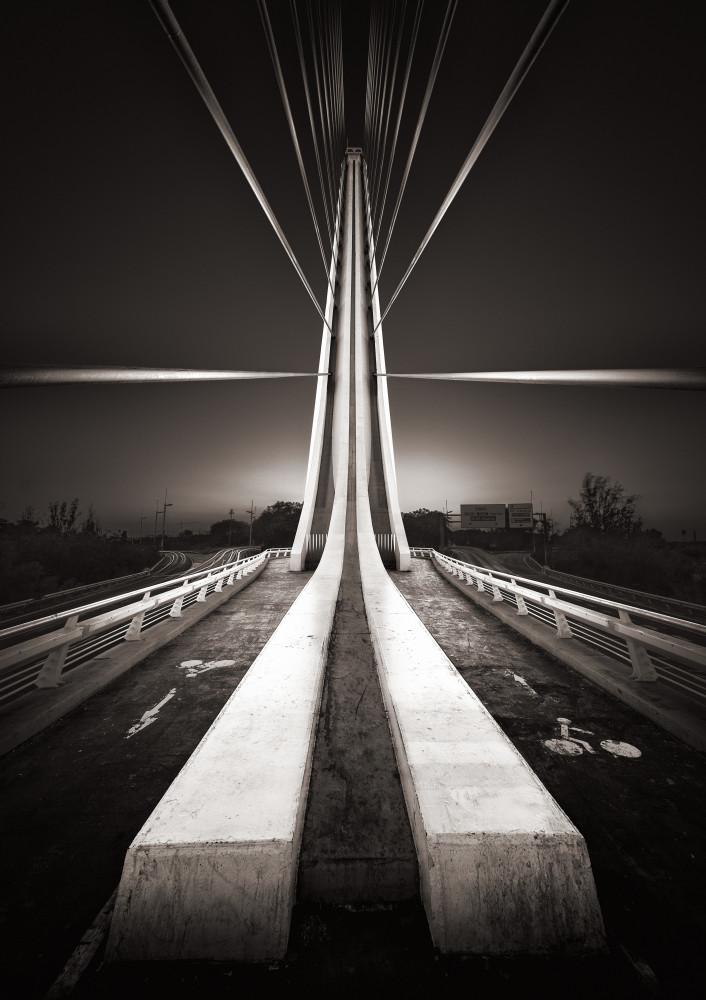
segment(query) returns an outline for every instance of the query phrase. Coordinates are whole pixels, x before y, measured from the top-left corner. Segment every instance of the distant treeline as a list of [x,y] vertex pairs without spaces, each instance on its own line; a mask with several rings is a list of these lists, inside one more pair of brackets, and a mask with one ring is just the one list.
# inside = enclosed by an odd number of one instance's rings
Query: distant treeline
[[699,604],[706,605],[706,543],[693,542],[685,544],[667,543],[657,531],[638,532],[626,537],[600,535],[586,530],[574,529],[552,538],[548,561],[553,569],[634,589]]
[[76,528],[78,505],[73,503],[51,505],[49,523],[43,526],[29,507],[19,521],[12,523],[0,519],[0,605],[37,598],[53,592],[137,572],[156,564],[160,555],[153,544],[138,545],[130,543],[125,535],[107,535],[102,533],[92,510],[81,526]]

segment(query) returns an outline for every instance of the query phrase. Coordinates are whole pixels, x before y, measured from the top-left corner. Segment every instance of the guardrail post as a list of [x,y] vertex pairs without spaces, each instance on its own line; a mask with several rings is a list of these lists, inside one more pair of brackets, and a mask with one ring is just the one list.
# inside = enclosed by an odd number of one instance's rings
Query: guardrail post
[[224,577],[220,577],[217,582],[214,589],[214,592],[221,592],[223,588],[225,579]]
[[225,585],[227,586],[231,586],[234,584],[235,574],[235,569],[234,567],[232,571],[229,575]]
[[[143,626],[146,610],[143,610],[134,616],[131,621],[124,637],[125,641],[135,641],[141,638],[140,634]],[[151,591],[147,591],[143,597],[143,601],[146,601],[150,596]]]
[[483,581],[480,575],[479,575],[476,580],[476,586],[478,591],[481,592],[485,592],[484,582]]
[[[71,642],[69,641],[53,650],[46,659],[34,683],[37,688],[57,688],[61,682],[60,678]],[[63,629],[74,629],[78,620],[78,614],[67,619]]]
[[[563,612],[557,609],[554,609],[554,614],[557,630],[557,637],[570,639],[574,637],[567,620]],[[553,589],[549,589],[548,593],[551,598],[556,600],[556,595]]]
[[196,601],[202,603],[206,601],[207,590],[209,583],[211,579],[211,574],[209,573],[205,580],[204,584],[199,591]]
[[493,602],[502,602],[503,598],[498,586],[496,582],[489,572],[490,583],[492,588],[493,598],[492,597]]
[[[517,602],[517,615],[527,615],[529,614],[524,597],[519,594],[514,594]],[[515,578],[511,578],[511,583],[513,586],[517,586]]]
[[169,613],[169,617],[183,617],[182,608],[184,596],[183,594],[178,596],[175,600],[173,605]]
[[[632,672],[629,678],[639,681],[656,681],[658,676],[653,663],[647,651],[643,645],[633,639],[626,638],[626,642],[632,666]],[[621,608],[619,611],[619,615],[621,622],[632,624],[630,616],[628,612]]]

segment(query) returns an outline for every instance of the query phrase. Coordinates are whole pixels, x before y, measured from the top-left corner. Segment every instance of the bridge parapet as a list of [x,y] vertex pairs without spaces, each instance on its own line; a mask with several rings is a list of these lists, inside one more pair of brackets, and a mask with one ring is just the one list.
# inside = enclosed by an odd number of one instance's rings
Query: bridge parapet
[[[706,625],[663,614],[649,609],[563,588],[553,583],[524,578],[464,562],[433,550],[432,557],[436,567],[458,587],[479,603],[487,601],[490,608],[517,610],[504,620],[525,632],[523,621],[538,621],[551,628],[548,640],[540,642],[553,653],[676,735],[701,749],[706,749],[706,728],[704,724],[706,704]],[[648,686],[656,682],[693,706],[693,719],[688,719],[678,708],[671,712],[666,705],[659,706],[659,697],[643,698],[632,684]],[[572,639],[592,654],[593,661],[567,650],[573,644]],[[598,657],[609,669],[598,669]]]

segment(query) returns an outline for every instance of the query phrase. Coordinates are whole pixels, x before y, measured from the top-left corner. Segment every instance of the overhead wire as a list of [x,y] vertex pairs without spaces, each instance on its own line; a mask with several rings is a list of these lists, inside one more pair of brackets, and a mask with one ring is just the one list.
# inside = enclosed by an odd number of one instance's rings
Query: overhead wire
[[330,328],[322,309],[246,157],[236,138],[234,133],[181,28],[171,9],[167,0],[150,0],[150,4],[222,135],[293,265],[325,325]]
[[491,135],[504,114],[528,72],[568,4],[570,0],[551,0],[544,14],[489,115],[421,244],[376,326],[380,325],[395,301],[435,231]]
[[329,284],[331,284],[329,271],[330,267],[327,262],[320,230],[298,138],[275,41],[274,34],[267,7],[266,0],[258,0],[258,5],[282,101],[300,172],[305,189],[310,211],[314,225],[324,268]]
[[380,275],[382,270],[410,172],[412,163],[419,140],[450,31],[458,0],[448,0],[447,6],[429,76],[403,175],[387,234],[385,244],[379,261],[376,286],[380,279]]

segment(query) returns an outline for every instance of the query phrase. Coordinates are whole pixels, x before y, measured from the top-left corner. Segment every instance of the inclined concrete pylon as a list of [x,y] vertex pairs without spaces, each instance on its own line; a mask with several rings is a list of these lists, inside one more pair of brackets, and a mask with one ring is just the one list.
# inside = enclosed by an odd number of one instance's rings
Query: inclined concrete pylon
[[351,148],[344,160],[332,276],[337,292],[326,305],[334,337],[324,337],[320,370],[334,373],[319,378],[303,523],[293,568],[300,570],[307,560],[307,536],[326,536],[314,573],[198,747],[129,848],[116,901],[107,952],[109,960],[207,960],[263,962],[283,958],[286,953],[325,670],[343,573],[358,572],[374,657],[417,858],[420,890],[434,944],[443,952],[482,954],[593,952],[604,947],[604,930],[585,842],[402,597],[381,559],[393,552],[386,539],[395,534],[394,561],[403,570],[409,554],[399,518],[387,400],[374,373],[385,370],[381,338],[372,338],[377,305],[370,301],[370,271],[374,264],[368,224],[362,151]]
[[386,377],[382,326],[370,337],[380,318],[378,293],[370,294],[376,280],[371,222],[363,175],[362,150],[348,151],[342,175],[326,309],[318,371],[330,373],[318,377],[303,507],[290,559],[290,567],[294,572],[317,563],[327,535],[334,492],[336,462],[342,461],[341,434],[334,431],[334,410],[341,395],[350,391],[350,359],[341,353],[351,333],[340,322],[341,296],[342,231],[348,173],[360,179],[362,193],[352,209],[351,229],[360,234],[362,249],[355,257],[355,271],[361,286],[355,290],[356,304],[367,319],[360,330],[368,329],[368,334],[356,348],[366,357],[368,370],[358,403],[365,411],[365,440],[369,503],[378,546],[385,561],[403,572],[410,568],[410,554],[399,506]]

